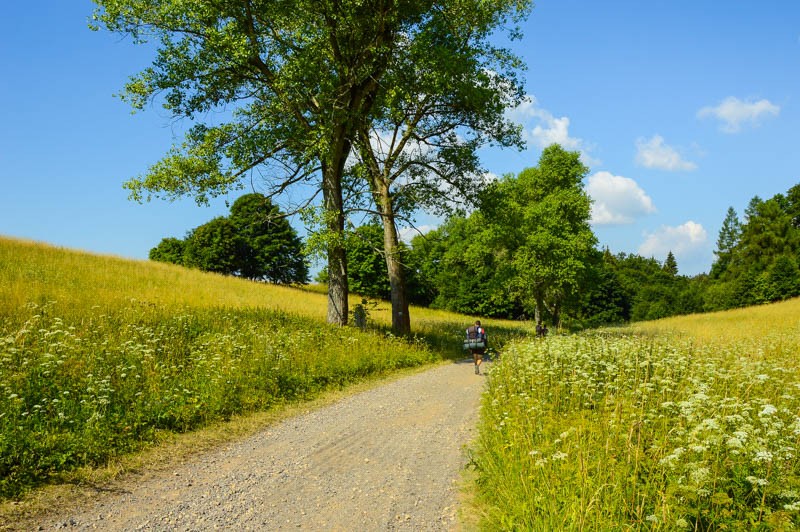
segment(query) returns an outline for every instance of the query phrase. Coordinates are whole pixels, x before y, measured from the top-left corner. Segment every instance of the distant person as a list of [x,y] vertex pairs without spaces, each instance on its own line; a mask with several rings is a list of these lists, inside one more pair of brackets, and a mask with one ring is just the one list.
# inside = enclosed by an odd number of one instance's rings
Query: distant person
[[481,325],[480,321],[476,319],[475,324],[466,329],[466,337],[465,344],[470,351],[473,357],[475,372],[476,375],[480,375],[480,366],[482,362],[483,356],[486,351],[487,343],[487,335],[485,330]]

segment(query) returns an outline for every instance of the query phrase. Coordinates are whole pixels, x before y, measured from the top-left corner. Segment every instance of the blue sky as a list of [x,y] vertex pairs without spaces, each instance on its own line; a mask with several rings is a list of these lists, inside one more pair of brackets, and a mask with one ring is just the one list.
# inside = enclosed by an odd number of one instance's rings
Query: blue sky
[[[529,66],[525,76],[529,102],[509,114],[523,125],[528,148],[525,152],[484,150],[483,159],[489,172],[502,176],[536,164],[542,148],[553,141],[580,152],[590,171],[586,185],[595,202],[592,225],[603,248],[662,259],[672,250],[684,275],[709,271],[719,228],[729,205],[741,215],[752,196],[768,198],[800,183],[800,3],[795,0],[752,2],[738,0],[612,1],[540,0],[524,26],[524,38],[512,45]],[[4,103],[0,139],[0,234],[99,253],[142,259],[165,236],[181,237],[190,229],[227,212],[223,198],[204,208],[190,201],[137,203],[129,201],[121,183],[146,171],[183,133],[185,124],[173,122],[157,103],[136,115],[117,97],[128,77],[150,64],[153,50],[132,45],[129,39],[86,28],[94,4],[88,1],[43,0],[35,6],[13,1],[0,22],[0,97]],[[420,225],[433,225],[436,221],[421,215]]]

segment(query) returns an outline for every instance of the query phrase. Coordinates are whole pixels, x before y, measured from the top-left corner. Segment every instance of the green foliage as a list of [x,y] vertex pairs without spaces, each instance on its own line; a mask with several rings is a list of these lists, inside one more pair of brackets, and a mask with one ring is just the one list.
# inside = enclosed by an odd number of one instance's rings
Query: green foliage
[[718,278],[727,270],[734,251],[739,242],[741,234],[741,224],[733,207],[729,207],[722,225],[717,242],[717,249],[715,252],[717,259],[712,266],[710,274],[712,278]]
[[415,254],[422,259],[421,277],[429,276],[427,286],[435,289],[434,306],[471,314],[514,317],[526,312],[558,324],[563,306],[574,303],[589,276],[596,239],[589,226],[590,200],[583,189],[582,180],[588,170],[580,161],[578,152],[568,152],[554,144],[543,151],[538,167],[523,170],[518,177],[508,176],[484,190],[480,209],[467,218],[452,217],[439,231],[414,240]]
[[589,265],[585,279],[578,298],[566,310],[569,318],[573,318],[580,328],[591,328],[600,326],[621,324],[628,321],[631,316],[631,305],[630,294],[624,289],[616,270],[617,261],[607,250],[603,253],[597,252]]
[[473,204],[481,191],[483,169],[476,150],[487,144],[522,149],[520,127],[507,119],[506,110],[522,103],[524,90],[518,75],[525,65],[510,49],[496,45],[494,37],[501,33],[513,40],[520,37],[517,22],[527,15],[532,2],[511,0],[488,2],[469,0],[456,2],[438,2],[418,29],[404,44],[403,53],[395,54],[385,73],[371,116],[359,126],[355,146],[359,159],[357,174],[364,177],[369,184],[370,197],[382,217],[409,216],[418,208],[439,214],[451,214],[456,210]]
[[497,248],[495,234],[487,225],[481,213],[477,212],[469,218],[452,217],[439,229],[424,236],[418,236],[413,240],[414,252],[422,265],[418,271],[420,278],[426,279],[428,294],[435,293],[431,306],[471,315],[502,317],[516,317],[521,311],[508,289],[508,282],[512,274],[507,255]]
[[548,315],[554,325],[560,325],[560,310],[566,300],[579,289],[587,264],[597,241],[589,225],[590,200],[583,187],[582,181],[589,169],[581,163],[577,152],[566,152],[558,144],[550,146],[543,151],[537,167],[524,170],[517,178],[507,177],[499,182],[492,193],[493,203],[487,217],[510,256],[515,273],[511,283],[516,295],[531,312],[535,312],[538,322]]
[[663,271],[669,275],[670,277],[674,277],[678,275],[678,267],[677,262],[673,253],[669,251],[664,263],[662,267]]
[[240,275],[250,279],[265,280],[275,283],[287,284],[296,282],[305,283],[308,279],[308,267],[303,252],[303,243],[283,213],[268,198],[261,194],[253,193],[239,197],[231,207],[230,220],[236,228],[237,235],[243,240],[238,259],[238,270]]
[[151,249],[149,253],[149,259],[155,261],[176,264],[183,264],[183,257],[185,249],[185,241],[173,237],[163,238],[157,247]]
[[245,241],[237,234],[236,226],[226,217],[217,217],[191,231],[187,237],[184,252],[184,265],[205,271],[230,275],[238,271],[240,253]]
[[[374,221],[346,233],[345,249],[347,253],[348,271],[348,281],[351,291],[366,297],[385,300],[389,300],[391,289],[384,256],[384,230],[380,224]],[[416,290],[415,277],[411,260],[409,248],[400,241],[398,248],[400,252],[400,261],[412,289]],[[323,283],[328,279],[327,270],[323,269],[317,274],[316,281]]]
[[724,309],[776,301],[799,295],[796,283],[799,274],[797,264],[800,251],[800,228],[797,223],[797,214],[800,210],[800,185],[795,185],[784,195],[778,194],[766,201],[757,196],[750,201],[745,212],[745,222],[739,225],[733,209],[729,209],[718,240],[717,260],[712,268],[711,275],[713,281],[706,287],[705,310]]
[[282,284],[303,283],[308,282],[308,267],[303,251],[303,243],[282,212],[265,195],[253,193],[244,195],[237,199],[231,207],[231,214],[227,217],[219,217],[190,231],[185,240],[166,238],[150,252],[150,259],[184,265],[207,271]]
[[390,286],[383,254],[383,229],[378,223],[371,223],[359,227],[348,233],[346,245],[348,264],[348,280],[351,290],[363,296],[384,299],[388,299],[390,294]]
[[800,270],[796,261],[791,256],[783,255],[777,258],[770,267],[767,279],[769,286],[769,300],[774,301],[783,300],[800,295]]
[[778,256],[796,253],[800,245],[800,232],[792,226],[792,216],[782,208],[780,199],[776,197],[769,200],[753,202],[749,208],[747,222],[743,227],[740,242],[736,249],[737,253],[733,266],[740,271],[752,268],[759,272],[765,271]]

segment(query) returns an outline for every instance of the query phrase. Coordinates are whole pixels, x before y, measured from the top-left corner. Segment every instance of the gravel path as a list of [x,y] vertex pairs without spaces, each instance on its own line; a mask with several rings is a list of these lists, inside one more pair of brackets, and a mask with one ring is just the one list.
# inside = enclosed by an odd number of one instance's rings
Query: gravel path
[[74,511],[41,524],[40,530],[62,529],[143,530],[362,530],[451,530],[457,527],[458,480],[466,459],[464,447],[474,436],[483,378],[474,374],[471,362],[439,366],[344,399],[336,403],[274,425],[260,434],[207,454],[112,494],[101,494],[93,507]]

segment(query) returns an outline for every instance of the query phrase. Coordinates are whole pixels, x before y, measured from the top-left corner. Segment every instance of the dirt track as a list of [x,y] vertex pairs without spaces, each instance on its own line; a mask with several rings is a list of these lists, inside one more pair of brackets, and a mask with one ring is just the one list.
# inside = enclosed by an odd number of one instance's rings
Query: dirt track
[[40,530],[64,529],[141,530],[403,530],[451,530],[457,526],[458,480],[467,459],[463,449],[473,436],[484,378],[474,375],[471,363],[443,365],[346,398],[326,407],[282,422],[257,435],[155,475],[145,481],[111,493],[100,493],[94,506],[62,515],[40,524]]

